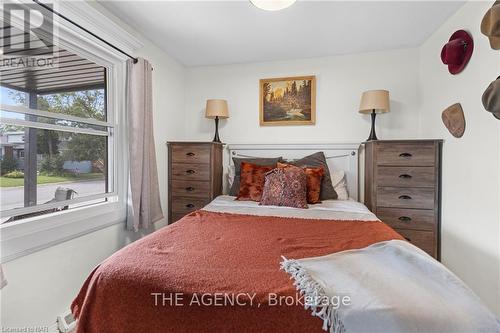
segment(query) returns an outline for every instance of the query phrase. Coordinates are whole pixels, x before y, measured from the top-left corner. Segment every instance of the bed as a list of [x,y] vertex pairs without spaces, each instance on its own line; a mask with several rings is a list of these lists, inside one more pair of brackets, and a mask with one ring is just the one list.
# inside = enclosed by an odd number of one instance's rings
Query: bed
[[[380,241],[402,238],[396,232],[381,222],[377,221],[366,211],[360,213],[360,206],[354,201],[350,202],[355,213],[371,217],[369,221],[337,220],[306,216],[294,217],[278,216],[291,214],[290,209],[279,209],[275,216],[232,213],[229,198],[223,196],[203,210],[192,213],[170,226],[162,229],[122,249],[99,265],[90,275],[72,306],[73,312],[78,319],[78,332],[303,332],[322,332],[321,323],[305,311],[302,304],[289,305],[297,297],[296,290],[287,274],[279,270],[281,255],[293,258],[299,258],[323,255],[348,249],[361,248]],[[218,305],[210,305],[216,302],[218,294],[239,299],[238,305],[226,304],[232,300],[220,300]],[[348,203],[338,211],[332,206],[330,213],[345,216],[349,208]],[[324,214],[326,208],[317,207],[316,211],[308,214]],[[275,305],[269,295],[286,303]],[[236,206],[233,210],[237,211],[243,208]],[[225,212],[216,212],[219,207]]]
[[[177,222],[125,247],[101,263],[89,276],[72,305],[72,311],[78,319],[78,332],[215,332],[260,332],[264,331],[287,332],[321,331],[321,325],[305,311],[301,303],[274,305],[269,295],[276,295],[276,299],[291,301],[299,299],[295,288],[286,273],[278,269],[282,255],[296,258],[322,255],[347,249],[361,248],[379,241],[402,238],[398,234],[381,222],[360,203],[356,201],[358,194],[358,145],[337,144],[333,145],[234,145],[229,147],[229,156],[269,156],[278,153],[291,158],[302,156],[313,151],[324,151],[330,167],[341,168],[346,172],[351,200],[342,202],[330,201],[311,206],[308,210],[281,207],[267,208],[259,207],[257,203],[234,201],[234,197],[224,196],[219,197],[202,210],[190,214]],[[205,303],[214,302],[220,294],[237,298],[240,305],[209,306],[195,302],[205,296]]]
[[108,258],[95,268],[84,283],[70,309],[78,320],[77,333],[109,332],[323,332],[321,322],[304,309],[304,303],[288,274],[280,269],[282,258],[306,258],[322,256],[346,250],[361,249],[379,242],[404,239],[399,234],[382,222],[358,201],[358,156],[357,145],[290,145],[286,146],[270,145],[240,145],[229,147],[230,156],[271,156],[277,152],[293,157],[320,150],[325,152],[329,166],[345,170],[351,198],[347,200],[328,200],[305,209],[278,207],[263,207],[254,202],[240,202],[229,196],[220,196],[202,209],[191,213],[172,225],[161,229],[129,245]]

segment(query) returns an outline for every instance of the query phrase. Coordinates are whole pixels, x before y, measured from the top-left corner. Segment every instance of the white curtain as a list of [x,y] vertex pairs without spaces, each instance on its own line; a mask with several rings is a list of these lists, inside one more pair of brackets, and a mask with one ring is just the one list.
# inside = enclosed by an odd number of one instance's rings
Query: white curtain
[[142,228],[149,228],[154,222],[163,218],[160,200],[153,128],[152,91],[152,68],[148,61],[140,58],[135,65],[132,60],[127,60],[127,110],[129,157],[129,182],[127,227],[136,231]]

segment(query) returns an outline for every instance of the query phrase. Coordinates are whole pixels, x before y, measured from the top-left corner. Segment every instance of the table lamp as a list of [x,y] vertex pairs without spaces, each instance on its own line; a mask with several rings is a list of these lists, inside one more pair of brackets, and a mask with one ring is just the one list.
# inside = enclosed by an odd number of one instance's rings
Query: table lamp
[[213,142],[221,142],[219,137],[218,130],[219,119],[229,118],[228,106],[226,100],[216,99],[208,99],[206,105],[206,110],[205,117],[211,119],[215,119],[215,134]]
[[359,109],[359,113],[366,114],[371,114],[371,130],[370,135],[367,141],[371,141],[378,140],[375,130],[375,119],[377,113],[385,113],[390,112],[390,108],[389,91],[385,90],[373,90],[369,91],[365,91],[362,95]]

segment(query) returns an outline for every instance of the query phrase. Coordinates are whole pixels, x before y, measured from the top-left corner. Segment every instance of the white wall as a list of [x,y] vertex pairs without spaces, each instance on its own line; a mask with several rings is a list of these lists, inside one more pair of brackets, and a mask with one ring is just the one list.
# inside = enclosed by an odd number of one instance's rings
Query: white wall
[[[8,285],[1,290],[1,327],[45,326],[53,324],[59,314],[68,309],[71,302],[77,294],[87,276],[97,264],[127,244],[143,235],[125,231],[125,224],[118,224],[57,245],[3,264],[4,271],[8,280]],[[146,39],[140,38],[145,46],[134,53],[149,60],[154,68],[153,75],[153,92],[154,126],[160,188],[163,208],[165,217],[167,210],[167,180],[166,141],[183,138],[184,128],[178,125],[183,123],[184,89],[184,67],[178,63]],[[156,229],[165,225],[165,219],[155,224]]]
[[[213,121],[204,118],[205,99],[214,98],[228,99],[230,118],[221,122],[220,136],[222,141],[231,143],[252,142],[308,142],[349,141],[361,142],[368,137],[370,128],[370,117],[356,113],[363,90],[376,89],[388,89],[391,93],[392,113],[378,116],[378,134],[380,138],[416,137],[418,133],[418,67],[419,61],[417,49],[399,50],[311,59],[222,66],[188,68],[186,76],[186,132],[190,139],[212,140],[214,128]],[[317,82],[317,114],[315,126],[299,126],[259,127],[259,80],[264,78],[316,74]]]
[[[493,309],[500,315],[500,204],[500,172],[500,122],[483,109],[481,96],[488,84],[500,74],[500,53],[491,49],[486,37],[480,33],[480,21],[492,2],[469,2],[462,8],[422,45],[420,50],[421,60],[421,84],[422,104],[420,124],[423,137],[444,137],[443,170],[442,259],[444,264],[457,274]],[[475,42],[474,53],[467,67],[461,74],[454,76],[449,74],[446,67],[441,63],[439,55],[443,45],[455,30],[464,29],[471,33]],[[465,135],[460,139],[453,138],[441,123],[441,111],[448,106],[458,101],[462,104],[467,122]]]

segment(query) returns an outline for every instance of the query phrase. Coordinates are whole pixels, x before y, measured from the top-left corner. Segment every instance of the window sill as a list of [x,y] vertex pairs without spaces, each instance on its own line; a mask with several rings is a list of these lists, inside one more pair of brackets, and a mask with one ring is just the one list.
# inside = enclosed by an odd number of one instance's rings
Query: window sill
[[24,220],[17,223],[3,225],[0,229],[0,234],[1,262],[3,263],[81,236],[104,228],[119,223],[124,223],[126,216],[126,210],[123,204],[116,202],[109,202],[70,210]]

